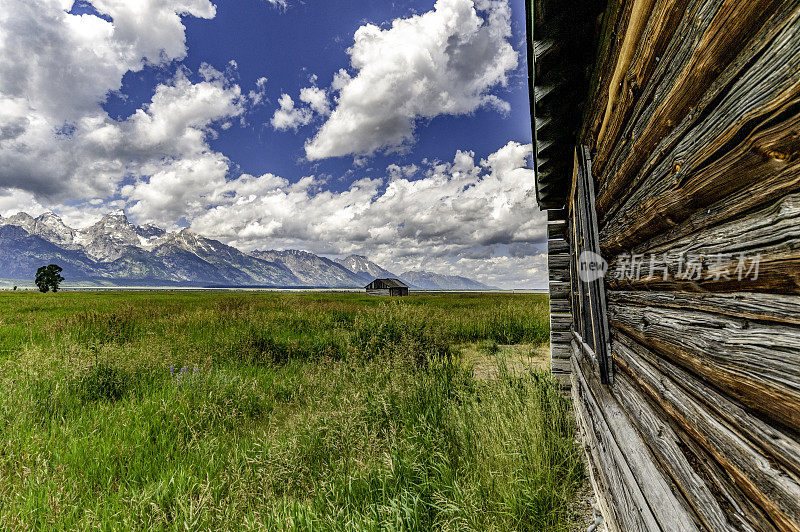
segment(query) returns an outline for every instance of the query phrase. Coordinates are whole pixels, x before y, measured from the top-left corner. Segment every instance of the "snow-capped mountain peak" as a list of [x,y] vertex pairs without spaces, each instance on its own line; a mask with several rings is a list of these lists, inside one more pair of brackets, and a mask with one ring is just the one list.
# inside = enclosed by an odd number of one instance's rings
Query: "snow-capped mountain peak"
[[26,213],[24,212],[20,212],[8,217],[0,220],[0,225],[11,225],[20,227],[24,229],[29,232],[32,230],[34,222],[34,218]]
[[[243,252],[222,242],[199,235],[186,228],[176,232],[167,231],[151,224],[138,226],[130,222],[122,209],[107,214],[94,224],[84,229],[69,228],[56,213],[49,212],[34,218],[23,212],[7,217],[0,217],[0,279],[32,279],[37,268],[43,264],[55,262],[64,268],[63,273],[67,279],[132,284],[166,284],[258,286],[361,287],[376,278],[399,277],[361,255],[352,255],[343,259],[334,260],[301,250]],[[484,286],[465,278],[427,273],[406,272],[401,278],[420,288],[463,289],[477,289]]]
[[343,259],[336,259],[335,262],[350,270],[360,277],[364,281],[369,282],[377,278],[396,278],[398,276],[371,261],[362,255],[357,255],[353,254]]

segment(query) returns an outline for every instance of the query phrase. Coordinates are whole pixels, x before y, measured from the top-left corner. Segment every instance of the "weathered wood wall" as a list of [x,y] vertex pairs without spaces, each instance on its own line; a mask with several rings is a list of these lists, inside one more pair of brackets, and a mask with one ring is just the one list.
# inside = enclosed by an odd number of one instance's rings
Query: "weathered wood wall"
[[570,329],[572,322],[569,297],[570,265],[570,250],[566,238],[566,215],[564,209],[548,211],[548,275],[550,282],[550,326],[551,372],[559,381],[564,389],[568,390],[571,385],[570,372]]
[[[581,141],[591,147],[601,251],[613,271],[632,255],[701,257],[701,278],[682,278],[674,265],[650,279],[611,279],[607,294],[615,377],[612,386],[601,385],[586,352],[576,345],[572,348],[573,395],[592,461],[593,481],[603,497],[604,512],[611,527],[621,530],[800,530],[800,0],[621,0],[610,2],[602,23],[602,34]],[[758,276],[739,280],[734,273],[740,254],[760,258]]]

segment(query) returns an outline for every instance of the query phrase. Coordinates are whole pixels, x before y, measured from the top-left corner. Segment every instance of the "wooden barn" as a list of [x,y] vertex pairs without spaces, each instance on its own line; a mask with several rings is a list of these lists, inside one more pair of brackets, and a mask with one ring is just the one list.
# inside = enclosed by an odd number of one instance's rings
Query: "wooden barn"
[[398,279],[387,278],[385,279],[376,279],[370,283],[365,287],[366,293],[370,295],[393,296],[407,296],[409,293],[409,287],[404,283]]
[[684,531],[699,530],[800,531],[800,0],[528,0],[528,50],[538,203],[548,213],[552,372],[570,389],[602,512],[610,530]]

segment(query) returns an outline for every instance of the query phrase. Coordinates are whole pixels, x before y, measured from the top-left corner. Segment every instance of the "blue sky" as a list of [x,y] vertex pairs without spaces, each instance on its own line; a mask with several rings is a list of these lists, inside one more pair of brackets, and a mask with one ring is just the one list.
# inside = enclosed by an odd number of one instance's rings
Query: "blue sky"
[[333,256],[357,252],[395,269],[418,268],[466,275],[506,287],[539,285],[544,281],[543,220],[535,207],[528,146],[531,140],[524,46],[524,6],[522,0],[421,0],[381,2],[274,0],[241,0],[213,3],[208,0],[166,0],[155,4],[117,0],[14,0],[0,18],[0,41],[8,52],[0,60],[0,213],[56,211],[71,225],[87,225],[109,210],[121,208],[137,223],[152,222],[168,228],[184,227],[242,248],[300,248]]
[[[254,87],[258,78],[267,77],[267,103],[248,114],[246,125],[235,124],[209,144],[234,160],[239,171],[257,175],[269,172],[294,180],[311,173],[325,173],[342,178],[353,165],[352,158],[344,157],[312,162],[304,159],[303,145],[314,125],[303,128],[298,134],[275,131],[268,123],[281,93],[296,95],[315,74],[321,84],[329,83],[335,73],[350,61],[345,50],[352,45],[354,31],[366,23],[387,26],[392,20],[431,10],[433,0],[385,2],[341,0],[310,1],[281,8],[272,6],[263,0],[238,0],[217,3],[216,17],[208,20],[185,16],[187,57],[166,67],[152,67],[124,76],[121,94],[111,96],[103,107],[115,118],[125,118],[150,99],[156,84],[171,77],[175,69],[185,67],[195,73],[204,62],[224,72],[231,60],[237,61],[236,78],[241,87]],[[415,163],[424,158],[450,160],[456,151],[468,147],[482,157],[498,149],[498,143],[513,139],[528,144],[531,137],[525,64],[521,59],[518,70],[511,74],[508,87],[499,87],[493,92],[511,104],[511,112],[506,115],[483,107],[468,115],[436,117],[417,129],[417,141],[409,153],[378,155],[357,172],[357,176],[376,175],[393,163],[401,165]],[[513,46],[520,54],[524,54],[524,5],[516,0],[512,5]],[[355,176],[331,182],[333,188],[344,189]]]

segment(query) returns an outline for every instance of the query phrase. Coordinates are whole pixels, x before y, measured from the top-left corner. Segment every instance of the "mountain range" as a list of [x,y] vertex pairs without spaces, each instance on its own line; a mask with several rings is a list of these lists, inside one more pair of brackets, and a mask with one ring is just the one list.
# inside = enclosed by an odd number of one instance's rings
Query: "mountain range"
[[0,279],[33,280],[36,269],[43,264],[56,263],[63,268],[62,275],[70,282],[93,283],[122,286],[250,286],[285,287],[361,287],[378,277],[400,278],[413,289],[434,290],[483,290],[491,287],[465,277],[421,271],[408,271],[397,275],[360,255],[352,255],[342,259],[332,259],[299,250],[272,250],[244,252],[218,241],[198,235],[187,229],[168,231],[150,224],[138,226],[129,221],[122,210],[107,213],[95,224],[83,229],[71,229],[55,214],[49,211],[35,218],[23,212],[7,217],[0,217]]

